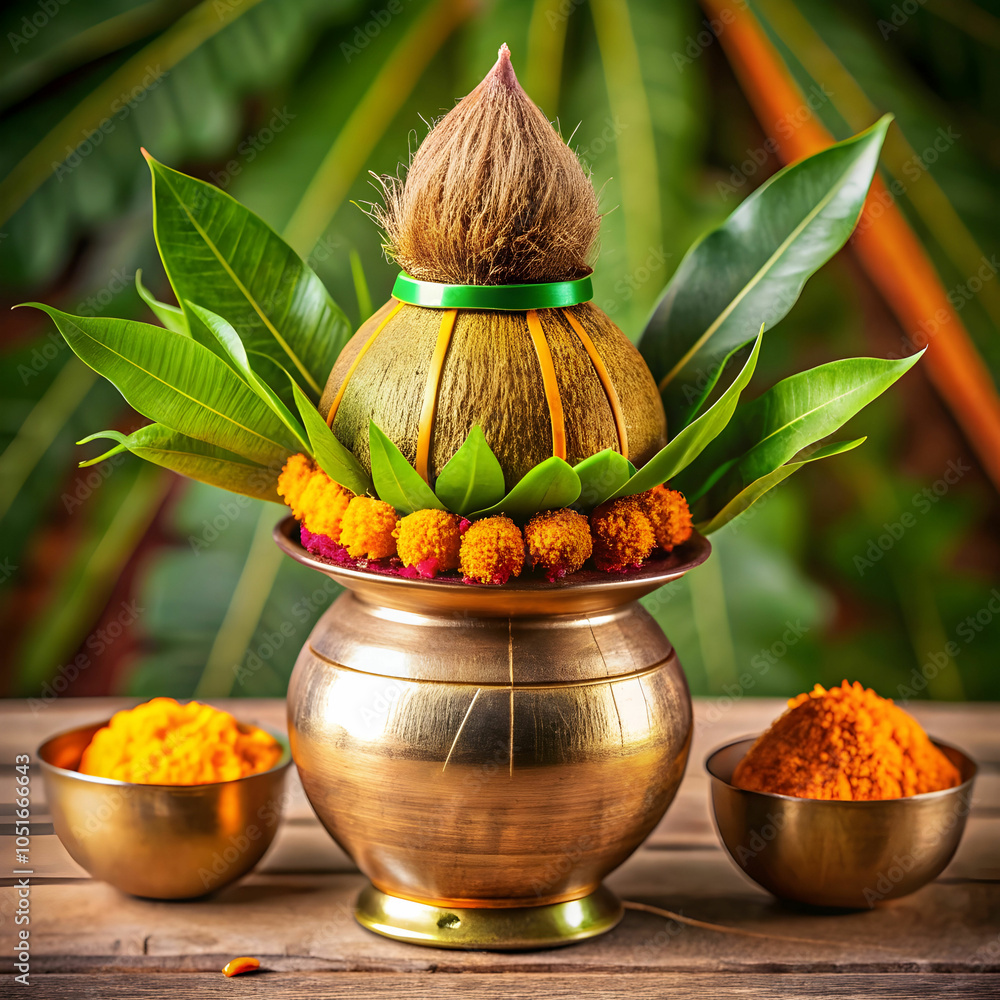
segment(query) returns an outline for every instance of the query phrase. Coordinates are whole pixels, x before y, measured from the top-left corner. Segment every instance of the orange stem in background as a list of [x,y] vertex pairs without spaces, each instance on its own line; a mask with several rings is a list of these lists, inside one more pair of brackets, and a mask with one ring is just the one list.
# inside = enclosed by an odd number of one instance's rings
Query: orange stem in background
[[576,333],[587,352],[604,389],[611,410],[613,415],[619,440],[619,449],[622,456],[628,459],[628,440],[627,431],[617,392],[608,372],[593,342],[577,319],[567,310],[563,308],[562,313]]
[[550,414],[553,445],[553,455],[566,460],[565,420],[553,360],[537,312],[531,309],[527,313],[527,322],[541,370],[545,394]]
[[436,412],[441,377],[446,356],[451,339],[457,315],[457,309],[450,309],[443,314],[435,348],[430,364],[419,422],[415,468],[420,476],[429,483],[429,463],[430,447]]
[[349,381],[363,357],[382,330],[401,308],[404,303],[398,302],[377,326],[364,344],[351,364],[335,397],[326,418],[327,425],[332,428],[335,417]]
[[[1000,397],[986,366],[952,304],[927,253],[881,180],[876,177],[850,244],[916,348],[927,344],[927,375],[958,421],[994,484],[1000,489]],[[722,25],[718,38],[762,127],[775,143],[785,164],[817,152],[834,143],[834,137],[811,112],[802,120],[806,98],[747,6],[725,0],[701,0],[706,11]],[[795,122],[794,128],[777,128],[782,123]]]

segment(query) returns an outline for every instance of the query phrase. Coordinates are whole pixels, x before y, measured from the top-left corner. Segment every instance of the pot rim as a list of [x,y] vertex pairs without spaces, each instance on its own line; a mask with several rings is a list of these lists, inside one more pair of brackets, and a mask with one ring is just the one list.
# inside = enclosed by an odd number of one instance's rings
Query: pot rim
[[298,523],[290,514],[274,526],[273,537],[280,549],[297,562],[322,572],[370,603],[383,604],[404,610],[457,612],[482,616],[532,616],[610,610],[635,600],[682,576],[703,563],[710,555],[712,547],[708,539],[696,532],[683,544],[670,553],[649,561],[638,570],[614,574],[593,571],[576,574],[581,580],[571,578],[550,582],[541,577],[516,578],[503,585],[467,584],[456,578],[425,579],[404,577],[384,571],[359,569],[342,566],[324,557],[309,553],[298,539]]

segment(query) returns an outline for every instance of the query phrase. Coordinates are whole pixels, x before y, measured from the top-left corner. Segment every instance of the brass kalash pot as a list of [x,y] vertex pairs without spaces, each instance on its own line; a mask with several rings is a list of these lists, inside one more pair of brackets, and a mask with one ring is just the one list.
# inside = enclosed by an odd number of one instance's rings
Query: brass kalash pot
[[[348,588],[318,623],[300,655],[287,692],[291,746],[306,792],[326,828],[372,882],[358,900],[356,916],[364,926],[389,937],[441,947],[515,949],[567,944],[612,929],[622,916],[622,905],[600,882],[639,846],[663,815],[681,782],[691,739],[691,702],[674,648],[637,600],[706,559],[710,545],[697,535],[671,554],[624,575],[582,571],[553,584],[530,573],[499,586],[466,585],[456,579],[424,580],[344,567],[306,552],[291,518],[276,530],[277,543],[292,557],[323,572]],[[518,85],[505,46],[489,76],[433,129],[413,158],[404,187],[390,178],[382,221],[393,255],[416,282],[476,286],[522,286],[502,293],[508,305],[433,307],[400,291],[359,329],[333,369],[319,408],[340,440],[367,467],[369,421],[374,421],[427,482],[433,484],[474,424],[481,427],[510,488],[534,465],[555,454],[573,464],[610,447],[641,466],[667,440],[664,412],[650,371],[622,332],[583,296],[561,309],[522,300],[543,282],[589,283],[586,259],[600,223],[596,196],[578,161]]]
[[698,535],[676,551],[627,576],[580,572],[568,583],[523,578],[496,589],[443,580],[415,580],[340,567],[301,548],[293,519],[286,519],[274,532],[279,547],[298,561],[319,570],[348,588],[321,618],[299,656],[287,693],[291,747],[306,793],[325,827],[371,881],[355,910],[359,923],[385,936],[438,947],[520,949],[572,943],[612,929],[622,917],[621,903],[600,881],[635,850],[662,817],[677,791],[687,761],[692,731],[691,699],[677,655],[662,631],[637,600],[707,559],[710,544]]

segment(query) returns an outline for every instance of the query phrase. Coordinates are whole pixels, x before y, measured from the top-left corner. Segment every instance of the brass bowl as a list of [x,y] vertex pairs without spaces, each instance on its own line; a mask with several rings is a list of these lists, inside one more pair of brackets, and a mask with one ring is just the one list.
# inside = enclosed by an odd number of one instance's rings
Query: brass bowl
[[711,777],[712,804],[719,836],[737,867],[754,882],[777,897],[819,907],[857,909],[874,907],[877,903],[910,894],[936,878],[947,865],[958,847],[970,807],[976,764],[957,748],[933,741],[960,771],[962,782],[954,788],[902,798],[872,801],[818,800],[744,790],[730,784],[735,769],[757,737],[746,737],[714,750],[704,763]]
[[266,852],[276,833],[283,805],[283,785],[291,760],[288,742],[281,735],[266,729],[284,748],[280,760],[271,769],[234,780],[189,786],[140,784],[81,774],[77,769],[84,750],[98,730],[108,724],[107,720],[57,734],[41,744],[37,751],[56,834],[73,859],[96,878],[132,895],[160,899],[180,899],[200,897],[228,885],[249,872]]
[[373,884],[360,898],[356,916],[363,925],[391,937],[442,947],[510,949],[563,944],[607,930],[621,918],[621,905],[600,881],[634,851],[662,817],[681,782],[690,746],[692,719],[688,688],[674,649],[638,599],[707,559],[711,546],[699,535],[667,557],[628,575],[591,574],[558,583],[524,577],[501,587],[469,586],[458,581],[409,579],[344,568],[302,549],[290,518],[276,528],[277,544],[294,559],[322,571],[348,588],[321,618],[300,654],[287,692],[291,748],[307,795],[323,824]]

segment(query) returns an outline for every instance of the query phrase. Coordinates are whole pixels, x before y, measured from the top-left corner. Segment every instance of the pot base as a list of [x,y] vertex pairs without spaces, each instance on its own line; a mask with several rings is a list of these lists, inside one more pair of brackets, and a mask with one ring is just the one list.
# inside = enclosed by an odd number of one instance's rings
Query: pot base
[[366,929],[396,940],[438,948],[473,950],[517,951],[563,946],[596,936],[614,928],[623,916],[623,905],[612,892],[603,886],[581,899],[540,906],[515,908],[446,908],[390,895],[369,884],[359,895],[355,909],[355,918]]

